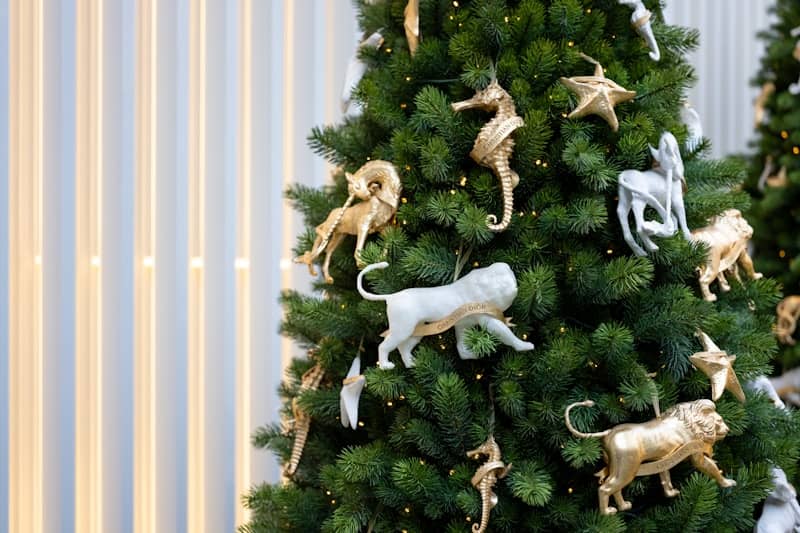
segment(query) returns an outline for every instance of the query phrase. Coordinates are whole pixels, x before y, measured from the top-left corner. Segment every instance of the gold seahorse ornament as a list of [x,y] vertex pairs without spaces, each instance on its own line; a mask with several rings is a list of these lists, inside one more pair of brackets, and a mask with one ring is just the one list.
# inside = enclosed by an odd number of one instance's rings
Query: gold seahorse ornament
[[504,478],[513,466],[510,464],[506,466],[501,457],[501,450],[491,434],[486,441],[477,448],[467,452],[467,457],[475,459],[483,455],[487,455],[487,461],[478,468],[471,481],[472,485],[479,490],[482,501],[482,514],[480,522],[472,525],[472,533],[484,533],[488,527],[491,510],[498,504],[498,498],[493,489],[498,479]]
[[284,475],[288,477],[294,475],[298,467],[309,434],[311,422],[311,418],[307,413],[302,410],[298,404],[298,396],[307,390],[317,390],[324,376],[324,370],[318,363],[303,374],[299,394],[292,400],[292,408],[294,420],[293,427],[295,435],[295,439],[290,460],[284,469]]
[[479,91],[470,99],[451,104],[452,109],[457,112],[473,108],[478,108],[488,111],[494,111],[495,115],[479,132],[470,155],[480,165],[490,168],[500,180],[503,194],[503,212],[502,219],[498,224],[496,215],[488,215],[488,226],[491,231],[498,232],[505,230],[510,222],[513,210],[513,189],[519,184],[519,175],[509,167],[509,160],[513,152],[514,141],[510,134],[524,125],[523,119],[517,115],[514,102],[511,96],[494,80],[486,88]]

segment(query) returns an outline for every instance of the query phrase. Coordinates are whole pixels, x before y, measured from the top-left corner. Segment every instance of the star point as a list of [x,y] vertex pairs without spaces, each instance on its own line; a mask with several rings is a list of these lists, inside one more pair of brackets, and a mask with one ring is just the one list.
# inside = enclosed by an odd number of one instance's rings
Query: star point
[[576,108],[569,114],[567,118],[580,118],[592,114],[600,116],[611,126],[613,131],[619,131],[619,122],[615,112],[615,105],[632,100],[636,95],[636,91],[629,91],[612,80],[605,77],[602,67],[597,61],[581,53],[583,58],[596,65],[594,76],[578,76],[570,78],[564,77],[560,78],[561,83],[579,98],[579,102]]
[[704,351],[696,353],[689,358],[693,365],[709,377],[711,383],[712,393],[712,398],[714,401],[718,400],[726,389],[730,392],[741,402],[745,402],[745,395],[737,376],[736,375],[732,365],[736,359],[736,355],[729,355],[723,351]]

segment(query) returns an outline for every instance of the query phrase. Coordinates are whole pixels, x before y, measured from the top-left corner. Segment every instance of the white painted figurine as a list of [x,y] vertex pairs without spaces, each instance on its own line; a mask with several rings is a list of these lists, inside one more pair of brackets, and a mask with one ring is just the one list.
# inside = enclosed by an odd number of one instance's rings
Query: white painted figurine
[[356,33],[357,46],[348,64],[345,76],[345,80],[341,97],[341,106],[344,113],[349,116],[356,116],[360,115],[362,111],[362,107],[359,103],[352,100],[352,93],[355,89],[362,78],[366,70],[366,64],[360,59],[359,55],[362,49],[367,48],[378,48],[383,44],[384,39],[379,30],[372,34],[364,40],[360,41],[362,36],[360,31]]
[[685,102],[681,108],[681,121],[687,128],[688,136],[685,142],[685,146],[688,151],[693,152],[699,148],[703,139],[703,130],[701,118],[697,112],[688,102]]
[[[792,95],[796,95],[800,94],[800,78],[797,83],[791,84],[789,87],[789,91]],[[795,49],[793,54],[796,60],[800,61],[800,40],[796,44]],[[796,38],[800,36],[800,27],[796,27],[791,32],[791,36]]]
[[777,407],[781,409],[785,409],[785,404],[781,399],[769,378],[763,375],[761,375],[746,384],[747,388],[753,391],[759,391],[766,395],[773,403]]
[[796,498],[796,492],[793,486],[789,483],[785,473],[781,468],[772,467],[772,480],[775,488],[770,492],[765,500],[761,516],[754,528],[754,533],[800,533],[800,506]]
[[[683,191],[685,184],[684,168],[677,141],[671,133],[666,132],[661,135],[658,151],[650,146],[651,153],[654,160],[654,168],[647,171],[627,170],[620,173],[618,192],[619,199],[617,214],[622,227],[625,240],[636,255],[644,256],[648,253],[636,242],[631,232],[628,217],[632,210],[636,223],[636,232],[648,251],[652,252],[658,250],[658,246],[651,240],[650,236],[667,237],[675,234],[678,224],[686,240],[691,240],[691,234],[687,226],[683,197]],[[653,208],[662,219],[661,223],[644,220],[644,212],[647,207]]]
[[372,270],[388,268],[387,262],[367,266],[358,274],[357,287],[363,298],[372,301],[385,301],[387,305],[387,316],[390,328],[379,348],[378,366],[383,369],[395,368],[388,355],[397,348],[406,367],[414,367],[413,349],[424,336],[440,333],[455,326],[458,353],[462,359],[475,359],[476,355],[465,345],[465,330],[470,327],[480,325],[498,337],[501,342],[519,351],[533,350],[535,345],[517,338],[509,328],[502,312],[510,307],[517,295],[518,288],[515,276],[508,264],[495,263],[488,267],[477,269],[451,284],[439,287],[406,289],[392,294],[378,295],[367,292],[363,287],[363,276]]
[[785,372],[780,376],[770,378],[770,382],[781,398],[787,403],[795,407],[800,407],[800,366]]
[[720,289],[724,292],[731,290],[726,278],[726,273],[732,273],[735,279],[742,283],[738,268],[740,264],[751,279],[760,279],[764,275],[755,272],[752,260],[747,249],[749,241],[753,234],[753,229],[743,217],[740,211],[736,209],[730,209],[717,216],[712,218],[709,225],[692,232],[692,239],[706,244],[709,249],[707,263],[698,269],[700,287],[705,301],[716,301],[717,296],[710,292],[709,286],[716,279],[719,283]]
[[653,32],[651,24],[652,13],[645,7],[642,0],[618,0],[619,4],[628,6],[634,9],[631,18],[631,23],[636,31],[646,42],[650,50],[649,57],[655,61],[659,61],[661,56],[659,47]]

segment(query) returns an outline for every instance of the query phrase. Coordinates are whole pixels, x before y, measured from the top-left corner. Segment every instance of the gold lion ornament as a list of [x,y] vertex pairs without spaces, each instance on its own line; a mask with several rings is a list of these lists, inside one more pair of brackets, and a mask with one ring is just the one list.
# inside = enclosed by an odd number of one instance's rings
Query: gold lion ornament
[[[607,466],[599,472],[600,484],[598,491],[600,513],[606,515],[631,509],[632,504],[623,498],[622,489],[632,482],[635,477],[659,473],[664,492],[667,497],[675,497],[680,493],[672,486],[669,470],[680,462],[689,457],[696,468],[712,478],[722,487],[736,486],[735,480],[725,478],[712,458],[714,443],[725,437],[729,430],[723,419],[716,411],[716,405],[710,400],[703,399],[678,404],[666,411],[662,416],[644,423],[634,423],[622,424],[606,431],[595,433],[584,433],[575,429],[570,420],[569,413],[575,407],[591,407],[595,404],[591,400],[570,404],[565,411],[566,425],[572,434],[580,438],[602,438]],[[613,496],[618,507],[609,506],[609,499]]]
[[776,335],[781,343],[792,346],[796,344],[796,340],[792,337],[796,329],[798,317],[800,317],[800,296],[796,295],[790,295],[785,298],[777,305],[776,310],[777,318]]
[[[331,256],[347,234],[358,236],[354,256],[359,269],[364,267],[360,254],[365,244],[367,235],[379,231],[394,218],[402,191],[402,185],[396,168],[389,162],[381,160],[374,160],[365,164],[354,174],[346,173],[349,196],[343,207],[332,210],[324,223],[316,227],[317,236],[311,250],[296,258],[293,262],[306,264],[312,276],[317,276],[313,263],[322,252],[326,254],[323,265],[323,273],[327,283],[334,283],[329,273],[329,265]],[[361,202],[351,205],[357,197]]]

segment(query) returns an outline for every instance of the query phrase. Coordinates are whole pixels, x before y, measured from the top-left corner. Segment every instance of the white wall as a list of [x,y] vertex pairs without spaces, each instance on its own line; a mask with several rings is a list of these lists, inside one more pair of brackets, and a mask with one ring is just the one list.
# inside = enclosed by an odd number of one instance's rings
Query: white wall
[[[241,494],[254,482],[277,479],[278,468],[268,452],[253,451],[248,437],[256,426],[276,420],[279,403],[275,393],[284,365],[298,350],[276,335],[281,311],[275,302],[281,287],[308,288],[307,270],[288,262],[301,221],[282,200],[282,190],[293,181],[319,186],[328,179],[329,167],[307,150],[305,138],[313,125],[338,121],[343,73],[354,44],[354,17],[348,0],[0,0],[0,206],[0,294],[0,531],[40,533],[53,531],[154,533],[230,531],[247,518],[239,505]],[[751,132],[753,91],[747,86],[761,48],[751,36],[766,23],[766,0],[672,0],[669,20],[703,29],[703,48],[695,57],[701,81],[692,96],[718,154],[743,150]]]

